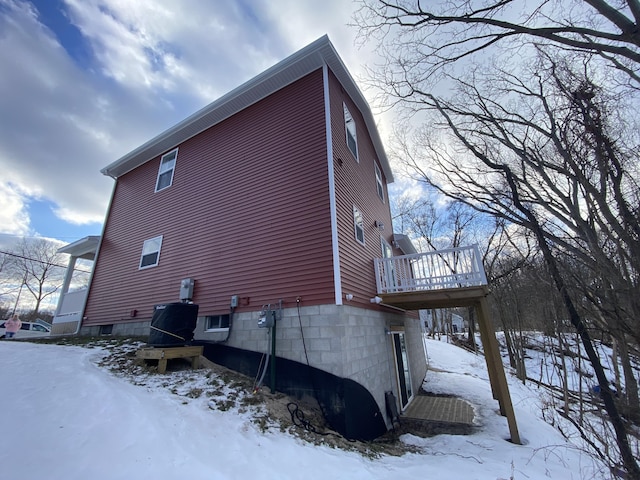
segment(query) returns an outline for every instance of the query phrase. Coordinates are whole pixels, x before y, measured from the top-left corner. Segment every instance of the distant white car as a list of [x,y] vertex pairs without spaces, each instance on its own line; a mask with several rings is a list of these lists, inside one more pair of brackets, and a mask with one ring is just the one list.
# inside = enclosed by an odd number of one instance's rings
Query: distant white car
[[[22,322],[21,329],[15,334],[14,338],[18,339],[23,338],[35,338],[49,336],[51,331],[51,327],[47,324],[43,323],[29,322]],[[6,332],[5,325],[5,321],[0,321],[0,337],[4,337]]]

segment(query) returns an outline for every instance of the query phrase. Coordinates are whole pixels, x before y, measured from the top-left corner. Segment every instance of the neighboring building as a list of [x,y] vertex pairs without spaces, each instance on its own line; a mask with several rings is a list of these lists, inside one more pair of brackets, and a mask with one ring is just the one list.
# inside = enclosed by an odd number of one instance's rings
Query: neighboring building
[[463,333],[466,327],[466,323],[461,315],[455,313],[450,309],[430,309],[428,310],[420,310],[419,314],[421,322],[424,322],[425,330],[428,334],[432,335],[436,333],[446,334],[449,333]]
[[205,346],[205,355],[216,362],[255,377],[262,357],[271,351],[270,329],[257,326],[262,311],[275,311],[276,389],[301,397],[307,395],[316,397],[332,427],[349,438],[371,439],[385,432],[392,424],[387,392],[393,392],[398,412],[405,408],[422,383],[427,368],[418,317],[378,303],[373,259],[414,252],[406,237],[393,235],[387,188],[393,176],[368,104],[326,36],[323,37],[101,170],[116,180],[80,327],[80,334],[148,335],[155,304],[177,302],[183,289],[200,310],[194,339]]

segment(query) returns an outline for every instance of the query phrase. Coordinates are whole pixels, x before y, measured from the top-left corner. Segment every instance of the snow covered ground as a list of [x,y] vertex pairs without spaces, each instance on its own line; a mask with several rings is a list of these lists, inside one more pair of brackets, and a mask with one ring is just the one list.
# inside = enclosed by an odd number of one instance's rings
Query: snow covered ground
[[[382,455],[374,458],[324,445],[315,445],[275,426],[264,431],[256,421],[253,410],[233,407],[225,411],[210,408],[211,397],[190,394],[215,380],[207,369],[169,372],[165,375],[147,374],[142,378],[117,376],[99,362],[111,353],[108,348],[93,348],[8,341],[0,342],[0,377],[2,405],[0,444],[0,478],[8,480],[145,479],[306,479],[466,479],[515,480],[546,479],[579,480],[608,478],[606,469],[595,460],[571,445],[553,428],[540,419],[541,400],[537,389],[509,379],[519,430],[525,445],[514,445],[505,440],[509,435],[506,419],[497,414],[498,404],[492,398],[484,359],[444,342],[426,340],[430,369],[426,378],[429,391],[454,394],[466,399],[474,405],[479,426],[477,433],[468,436],[440,435],[429,438],[404,435],[401,441],[417,447],[419,451],[398,456]],[[176,387],[173,382],[186,375],[189,387]]]

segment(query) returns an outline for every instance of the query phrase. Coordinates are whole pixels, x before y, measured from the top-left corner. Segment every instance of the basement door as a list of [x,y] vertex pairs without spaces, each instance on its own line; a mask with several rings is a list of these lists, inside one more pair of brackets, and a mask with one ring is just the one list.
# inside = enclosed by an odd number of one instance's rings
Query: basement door
[[413,396],[411,377],[406,346],[405,336],[405,332],[391,332],[392,336],[396,373],[398,385],[398,389],[400,396],[401,410],[404,410]]

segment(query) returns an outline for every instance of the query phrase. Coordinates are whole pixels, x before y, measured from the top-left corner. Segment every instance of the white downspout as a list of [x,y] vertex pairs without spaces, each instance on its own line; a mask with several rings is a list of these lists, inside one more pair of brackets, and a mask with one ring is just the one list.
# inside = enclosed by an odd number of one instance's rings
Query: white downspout
[[336,201],[333,154],[332,138],[331,117],[329,87],[329,76],[326,62],[323,66],[323,80],[324,92],[325,114],[325,127],[326,131],[329,191],[330,205],[331,227],[333,259],[335,300],[336,305],[343,305],[338,242],[337,210]]

